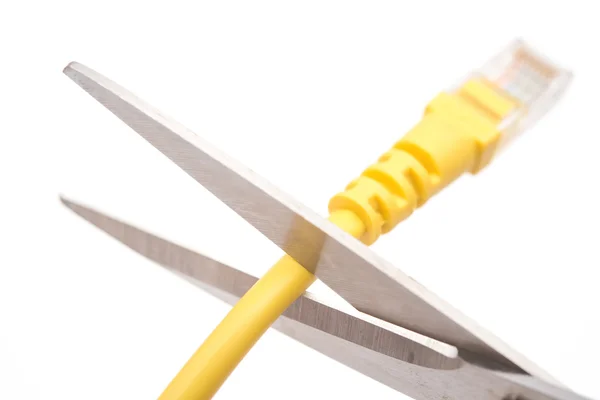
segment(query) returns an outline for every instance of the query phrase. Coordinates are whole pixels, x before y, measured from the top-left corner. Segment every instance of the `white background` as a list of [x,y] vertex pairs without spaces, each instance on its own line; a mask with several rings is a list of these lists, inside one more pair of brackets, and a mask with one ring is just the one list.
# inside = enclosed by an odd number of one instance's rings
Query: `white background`
[[[465,176],[373,246],[376,251],[581,393],[600,399],[597,377],[600,344],[598,227],[600,223],[598,91],[600,87],[599,31],[595,2],[565,1],[440,2],[364,1],[305,1],[92,2],[56,1],[5,1],[0,7],[0,206],[0,399],[154,399],[230,308],[107,238],[61,207],[56,197],[62,192],[259,276],[282,254],[131,131],[60,72],[69,61],[77,60],[112,78],[201,135],[324,216],[328,200],[418,122],[427,101],[519,35],[575,71],[575,82],[555,110],[477,177]],[[214,398],[306,399],[347,398],[397,399],[403,396],[275,332],[268,331]]]

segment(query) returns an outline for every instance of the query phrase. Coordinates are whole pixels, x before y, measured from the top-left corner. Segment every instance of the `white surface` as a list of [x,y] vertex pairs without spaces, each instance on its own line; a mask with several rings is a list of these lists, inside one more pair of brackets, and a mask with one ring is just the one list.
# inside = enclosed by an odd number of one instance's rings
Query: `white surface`
[[[150,147],[60,72],[68,62],[75,59],[114,79],[237,158],[323,215],[329,199],[418,121],[426,101],[519,35],[575,71],[574,83],[556,109],[479,176],[462,178],[374,246],[378,252],[517,348],[580,393],[600,399],[596,378],[600,331],[597,246],[600,194],[595,186],[599,169],[597,110],[600,61],[593,52],[598,35],[593,2],[505,2],[486,4],[474,1],[430,2],[266,1],[163,3],[106,1],[86,7],[80,1],[16,2],[0,6],[0,33],[4,63],[0,64],[0,177],[3,184],[0,213],[0,399],[154,399],[226,313],[228,307],[104,237],[58,205],[57,194],[61,191],[259,276],[280,256],[279,251]],[[274,332],[268,332],[225,384],[215,399],[259,398],[286,399],[361,397],[395,399],[402,396]]]

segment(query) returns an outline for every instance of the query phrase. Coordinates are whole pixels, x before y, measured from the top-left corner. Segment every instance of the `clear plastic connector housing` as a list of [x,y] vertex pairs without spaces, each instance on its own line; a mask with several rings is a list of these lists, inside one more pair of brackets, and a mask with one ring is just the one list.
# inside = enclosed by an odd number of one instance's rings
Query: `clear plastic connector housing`
[[500,94],[512,100],[515,104],[515,108],[501,120],[498,127],[503,135],[499,147],[503,148],[516,137],[535,123],[552,108],[572,81],[572,73],[560,67],[543,55],[534,50],[520,38],[512,42],[509,46],[471,74],[467,79],[482,78]]

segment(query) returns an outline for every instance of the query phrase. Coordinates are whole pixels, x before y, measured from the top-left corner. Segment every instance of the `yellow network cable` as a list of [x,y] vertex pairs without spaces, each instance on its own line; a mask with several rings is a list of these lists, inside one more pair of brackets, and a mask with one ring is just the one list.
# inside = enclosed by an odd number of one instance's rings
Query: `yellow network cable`
[[[163,393],[158,400],[202,400],[211,398],[241,360],[264,333],[285,310],[291,304],[304,293],[315,280],[315,276],[286,254],[279,260],[240,300],[191,358]],[[329,220],[356,237],[361,237],[365,229],[362,221],[352,212],[343,210],[332,213]]]
[[[555,67],[518,40],[506,50],[455,88],[441,93],[430,102],[421,121],[375,163],[369,167],[341,193],[334,196],[329,203],[330,221],[367,245],[374,243],[382,233],[387,233],[435,194],[466,172],[476,173],[489,163],[499,148],[548,110],[570,79],[569,74]],[[286,254],[249,290],[211,334],[160,396],[159,400],[207,400],[213,397],[225,380],[266,330],[317,278]]]

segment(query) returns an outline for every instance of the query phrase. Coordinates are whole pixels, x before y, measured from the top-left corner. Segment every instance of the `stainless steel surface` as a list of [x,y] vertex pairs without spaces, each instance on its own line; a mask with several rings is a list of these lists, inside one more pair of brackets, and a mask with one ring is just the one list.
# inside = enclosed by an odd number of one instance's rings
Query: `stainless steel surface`
[[166,117],[125,89],[98,73],[78,63],[71,63],[65,69],[65,73],[91,95],[197,181],[305,267],[315,272],[319,278],[360,311],[397,325],[455,346],[465,358],[467,353],[492,359],[516,370],[523,370],[547,380],[554,381],[549,374],[409,277],[383,260],[361,243],[295,201],[254,173],[219,151],[187,129]]
[[[375,319],[361,313],[350,306],[328,304],[312,295],[307,293],[291,305],[284,314],[285,317],[382,354],[413,364],[436,369],[456,369],[462,362],[454,347]],[[233,295],[239,299],[256,282],[257,278],[198,253],[111,217],[83,204],[61,197],[62,203],[82,218],[95,226],[134,251],[172,271]]]
[[[566,390],[551,385],[530,375],[499,372],[473,365],[457,357],[452,347],[390,325],[358,312],[350,308],[345,310],[329,305],[307,294],[296,301],[273,326],[277,330],[337,361],[417,400],[441,399],[452,400],[478,399],[485,400],[584,400],[584,398]],[[65,205],[84,219],[134,251],[174,272],[229,304],[233,305],[257,279],[240,271],[82,205],[63,198]]]

